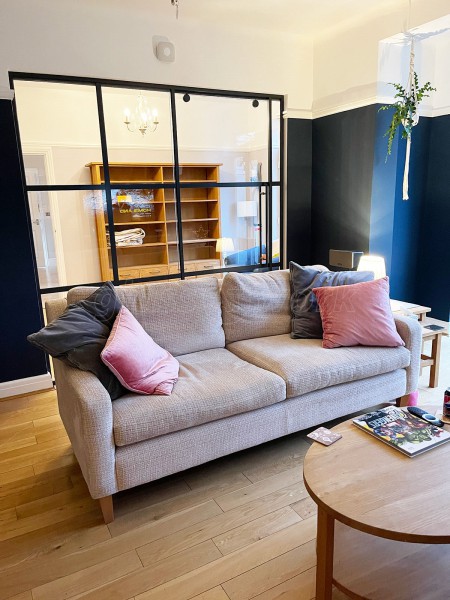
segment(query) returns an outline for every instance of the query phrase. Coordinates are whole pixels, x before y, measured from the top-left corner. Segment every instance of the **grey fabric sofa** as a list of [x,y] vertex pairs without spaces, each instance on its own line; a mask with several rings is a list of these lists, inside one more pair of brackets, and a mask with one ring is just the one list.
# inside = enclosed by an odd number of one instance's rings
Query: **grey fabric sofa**
[[[222,282],[212,278],[118,287],[117,295],[157,343],[177,357],[180,363],[180,377],[171,396],[140,396],[130,392],[113,402],[94,374],[74,369],[55,359],[54,365],[60,414],[92,497],[99,499],[106,522],[113,520],[112,498],[113,494],[269,440],[295,432],[379,403],[401,398],[417,388],[420,358],[421,336],[420,326],[410,318],[396,317],[396,327],[406,346],[397,348],[357,347],[328,350],[321,347],[321,340],[290,338],[289,271],[247,274],[228,273]],[[49,321],[58,317],[66,307],[66,300],[54,300],[45,304]],[[93,288],[73,288],[68,294],[68,304],[87,298]]]

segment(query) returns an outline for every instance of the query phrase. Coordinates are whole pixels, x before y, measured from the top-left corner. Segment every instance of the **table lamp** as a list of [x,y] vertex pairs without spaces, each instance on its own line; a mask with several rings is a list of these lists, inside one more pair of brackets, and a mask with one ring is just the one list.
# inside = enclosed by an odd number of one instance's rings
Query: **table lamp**
[[386,272],[385,261],[383,257],[374,255],[363,255],[360,259],[357,269],[357,271],[372,271],[374,274],[374,279],[379,279],[386,276]]
[[234,244],[232,238],[224,237],[222,238],[218,238],[216,244],[216,251],[221,254],[221,260],[224,267],[225,265],[225,259],[229,253],[234,251]]

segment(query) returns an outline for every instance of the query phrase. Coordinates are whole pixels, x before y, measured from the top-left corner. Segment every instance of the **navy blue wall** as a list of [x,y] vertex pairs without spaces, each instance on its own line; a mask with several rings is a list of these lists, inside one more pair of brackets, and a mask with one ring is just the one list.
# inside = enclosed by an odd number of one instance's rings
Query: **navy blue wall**
[[386,259],[387,271],[390,276],[391,297],[426,305],[432,308],[431,316],[448,321],[450,309],[450,246],[448,242],[450,223],[450,116],[434,117],[421,117],[417,126],[413,128],[409,172],[409,200],[402,200],[402,188],[406,149],[406,141],[397,135],[391,154],[386,161],[387,138],[383,137],[391,118],[391,111],[382,111],[377,115],[372,193],[370,244],[370,253],[383,255]]
[[22,185],[20,165],[13,119],[12,104],[9,100],[0,100],[0,189],[2,193],[2,206],[0,224],[2,259],[0,263],[0,279],[1,283],[0,300],[0,382],[4,382],[44,374],[47,370],[44,354],[30,345],[26,339],[27,335],[41,328],[42,324],[38,292],[35,282],[34,261],[30,237]]
[[311,262],[328,265],[329,249],[350,250],[367,252],[369,248],[370,215],[374,153],[374,136],[376,120],[376,106],[369,106],[347,111],[313,120],[312,187],[312,241]]
[[420,237],[417,270],[417,301],[432,308],[432,316],[446,321],[450,321],[450,114],[430,119],[426,189],[425,200],[422,207]]
[[392,297],[418,302],[417,286],[418,264],[421,251],[421,231],[423,223],[422,218],[423,208],[427,201],[426,185],[427,179],[429,144],[430,123],[432,119],[421,117],[417,126],[413,129],[410,155],[409,172],[409,199],[404,201],[402,191],[406,151],[406,142],[403,138],[399,143],[399,155],[397,165],[397,178],[394,211],[394,227],[393,232],[391,278],[391,293]]
[[310,252],[311,240],[311,187],[312,165],[312,120],[289,119],[287,126],[287,194],[288,199],[287,208],[287,259],[302,264],[310,264],[311,260]]
[[430,306],[434,317],[449,321],[450,304],[450,116],[429,118],[421,117],[417,126],[413,129],[409,173],[409,201],[402,200],[402,190],[406,148],[406,141],[397,134],[391,154],[386,161],[387,139],[384,135],[392,116],[391,111],[379,111],[379,104],[313,120],[312,219],[312,244],[311,261],[327,264],[329,248],[360,250],[384,256],[391,287],[391,297]]
[[409,201],[402,200],[402,190],[406,151],[406,141],[397,133],[392,148],[392,153],[387,158],[387,139],[384,135],[392,118],[392,111],[382,111],[377,113],[373,175],[370,238],[370,253],[382,255],[385,259],[387,272],[390,276],[391,296],[395,298],[417,302],[417,267],[420,251],[422,212],[426,197],[426,189],[430,124],[431,118],[421,118],[418,125],[413,130],[409,175]]
[[377,107],[376,124],[373,141],[374,146],[373,169],[370,216],[370,240],[369,249],[370,253],[385,257],[387,275],[391,274],[393,232],[394,232],[395,206],[394,201],[396,194],[398,170],[397,166],[399,145],[398,136],[393,142],[391,155],[387,158],[387,139],[383,136],[391,119],[391,112],[384,111],[379,112]]

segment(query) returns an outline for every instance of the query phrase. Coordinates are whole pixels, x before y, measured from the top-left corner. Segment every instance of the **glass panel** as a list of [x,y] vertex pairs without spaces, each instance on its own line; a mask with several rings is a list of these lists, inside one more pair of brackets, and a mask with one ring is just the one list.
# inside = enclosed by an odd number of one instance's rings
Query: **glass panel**
[[[111,169],[110,176],[112,182],[140,182],[144,183],[148,181],[160,182],[168,180],[173,181],[173,150],[170,93],[157,91],[123,88],[103,87],[102,92],[109,163],[135,163],[134,169],[128,168],[121,170],[119,164]],[[154,168],[147,166],[155,163],[159,166]],[[163,168],[163,163],[168,166]]]
[[[110,176],[112,184],[153,183],[174,183],[172,129],[170,93],[137,89],[102,87]],[[173,189],[148,188],[144,190],[120,188],[118,184],[112,192],[119,277],[126,280],[180,273],[178,253],[176,226],[176,215]],[[92,165],[92,180],[104,181],[102,165]],[[108,254],[108,268],[111,268],[111,258]],[[140,231],[128,233],[135,229]]]
[[[117,261],[120,280],[127,280],[167,275],[169,271],[168,258],[168,227],[165,206],[165,190],[152,188],[142,189],[129,189],[113,188],[112,193],[112,205]],[[112,259],[110,245],[109,225],[105,198],[104,196],[103,209],[99,214],[97,226],[104,239],[100,242],[100,246],[105,248],[101,260],[103,277],[112,277]]]
[[281,127],[281,105],[280,101],[272,101],[272,124],[271,122],[272,130],[272,180],[276,182],[280,180],[280,165],[281,139],[280,135]]
[[56,192],[28,192],[28,198],[32,223],[33,238],[38,268],[39,284],[42,289],[84,283],[93,283],[110,278],[102,277],[100,265],[100,247],[96,227],[96,206],[101,204],[101,192],[83,191],[58,191]]
[[272,260],[273,264],[280,264],[280,230],[281,226],[280,213],[280,188],[275,186],[272,189]]
[[261,258],[259,204],[259,188],[254,187],[244,188],[239,187],[231,188],[202,187],[196,188],[182,189],[182,207],[183,247],[186,272],[207,271],[232,266],[242,266],[260,263]]
[[84,166],[91,161],[101,161],[102,157],[99,128],[96,92],[94,86],[26,81],[15,81],[14,86],[20,135],[21,139],[27,185],[49,185],[90,184],[89,171]]
[[[268,102],[264,100],[257,100],[258,106],[253,106],[253,99],[232,98],[217,96],[205,96],[182,94],[177,94],[176,99],[179,157],[182,181],[192,180],[188,164],[201,162],[219,164],[219,181],[224,182],[240,182],[266,180],[268,175]],[[210,174],[206,171],[205,180],[211,180]]]

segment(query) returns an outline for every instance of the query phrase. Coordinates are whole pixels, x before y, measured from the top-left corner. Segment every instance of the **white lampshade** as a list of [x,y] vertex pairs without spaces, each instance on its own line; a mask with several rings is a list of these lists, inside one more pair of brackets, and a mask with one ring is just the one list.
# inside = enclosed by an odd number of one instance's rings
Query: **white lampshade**
[[225,237],[223,238],[219,238],[216,243],[216,250],[218,253],[229,252],[235,251],[234,250],[234,244],[232,238]]
[[237,201],[237,217],[252,217],[257,215],[257,201]]
[[363,255],[360,259],[357,269],[359,271],[372,271],[374,274],[374,279],[379,279],[386,276],[386,272],[385,261],[383,257],[374,255]]

